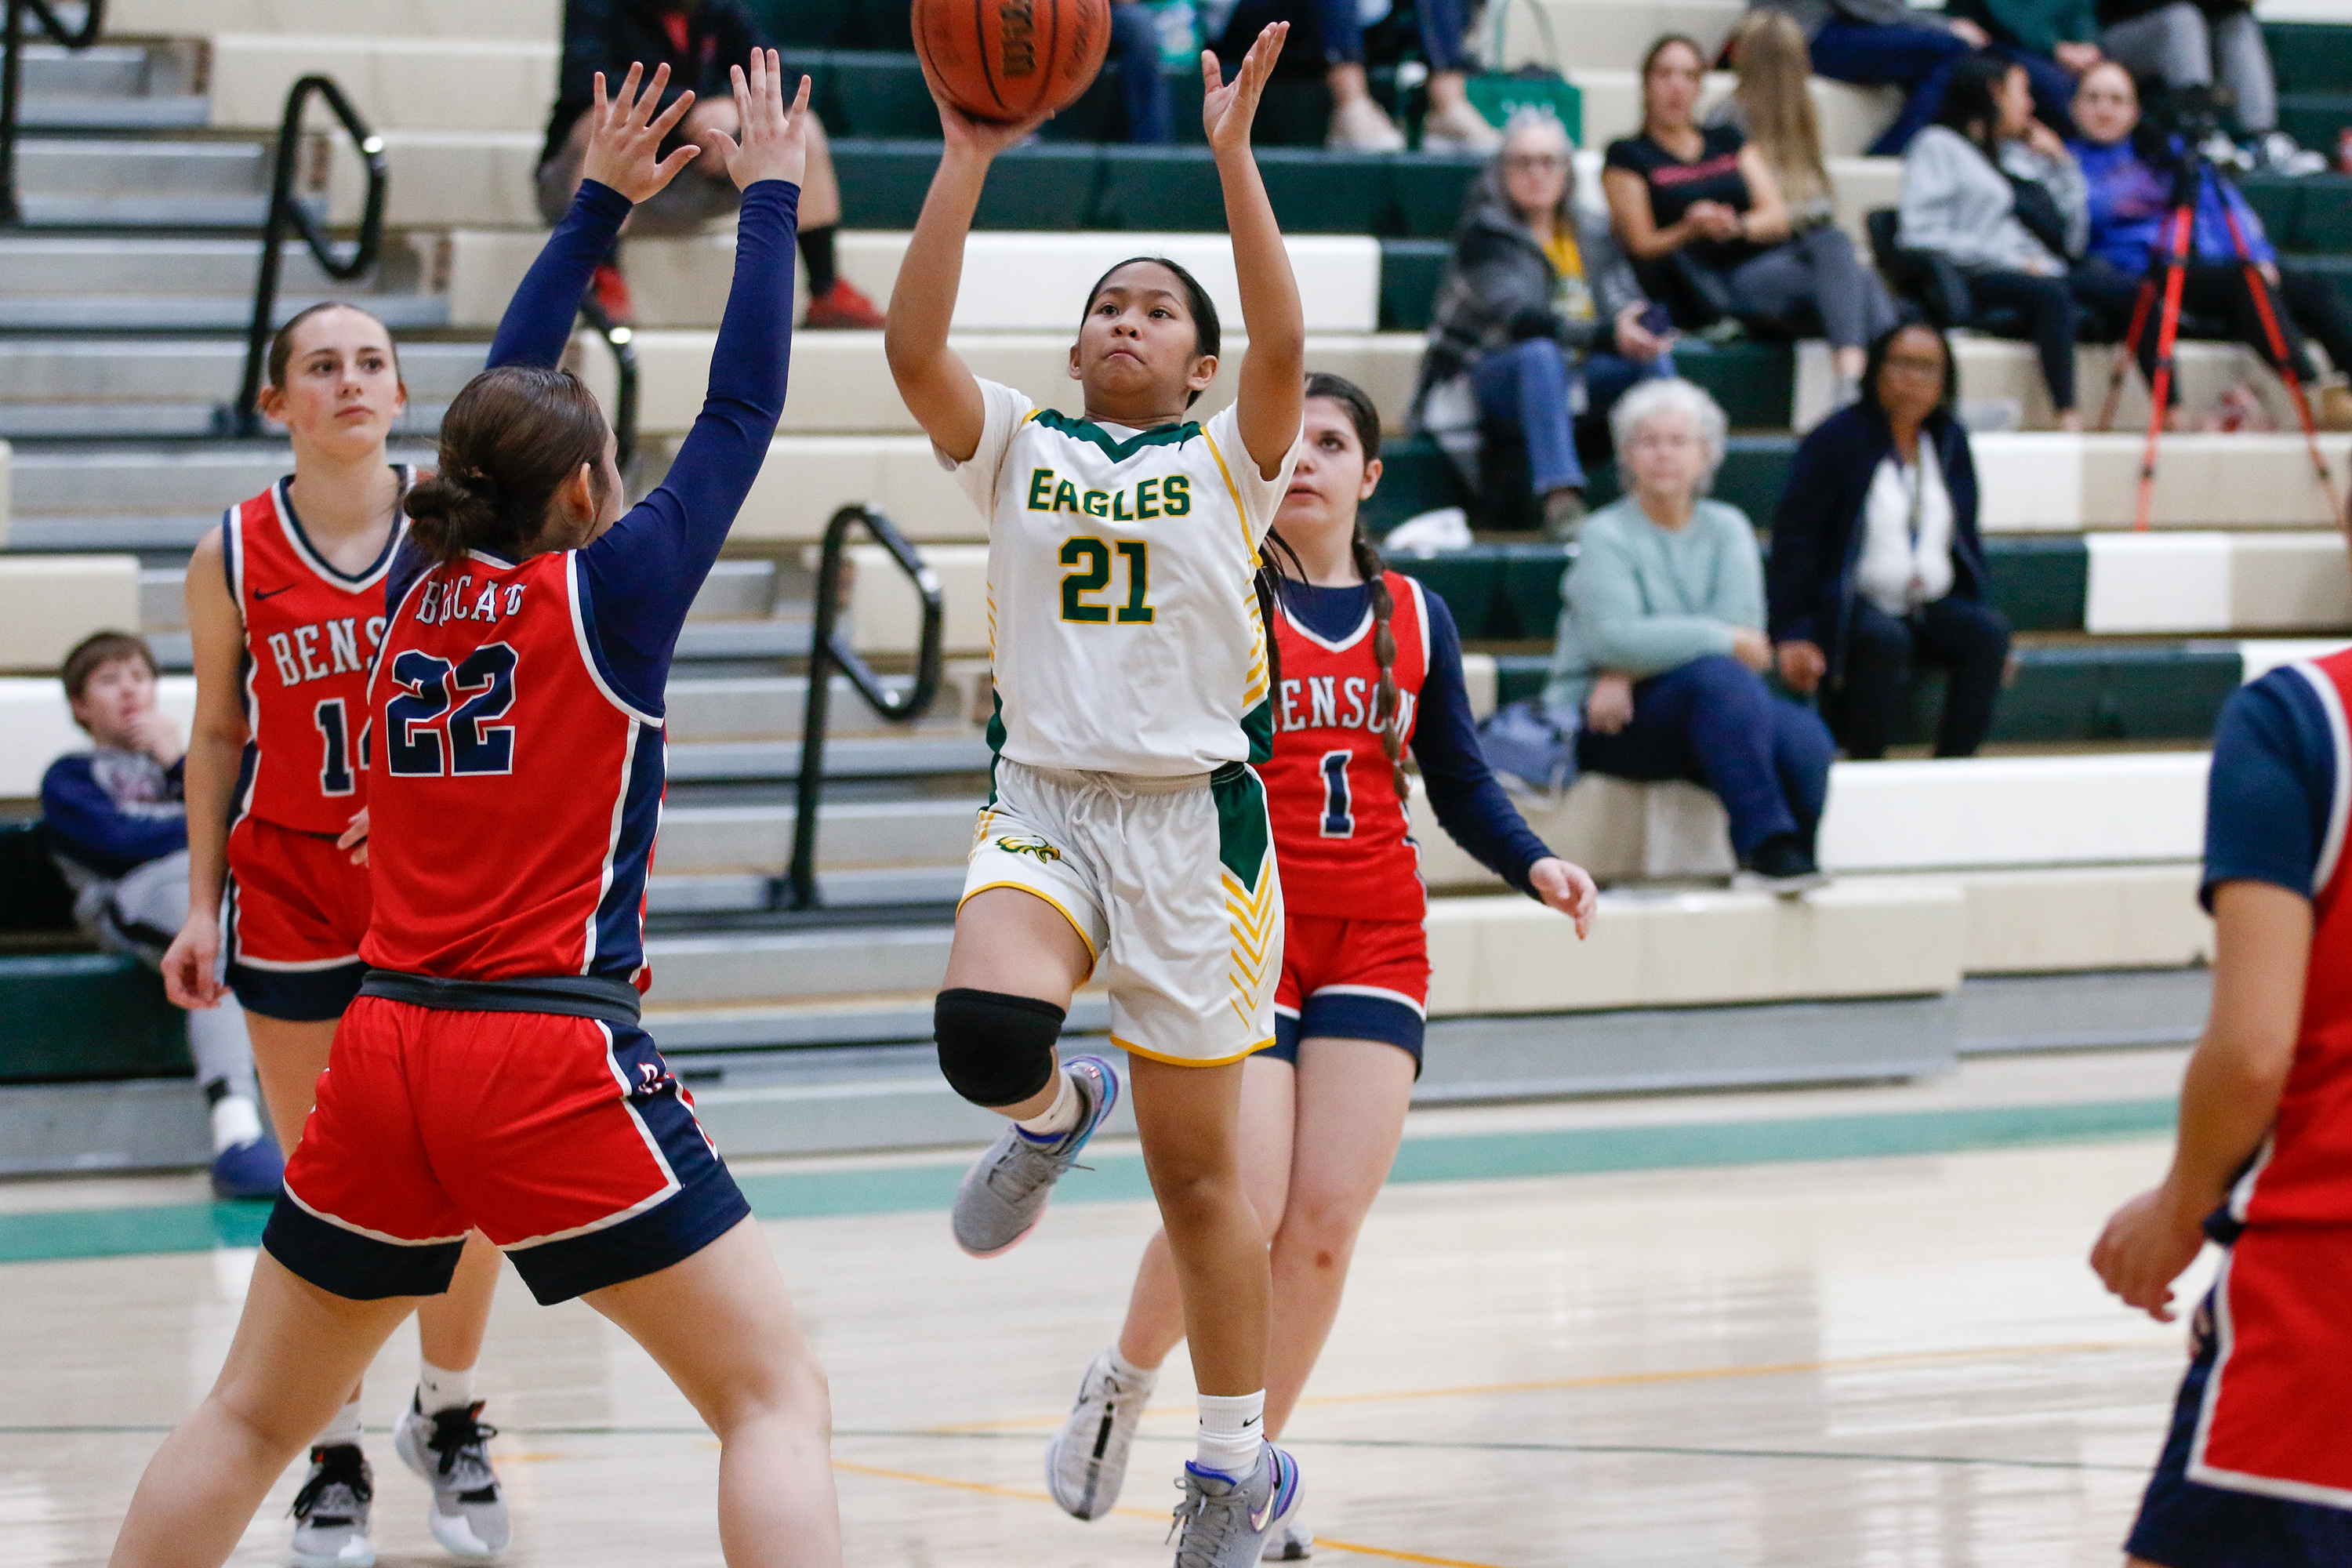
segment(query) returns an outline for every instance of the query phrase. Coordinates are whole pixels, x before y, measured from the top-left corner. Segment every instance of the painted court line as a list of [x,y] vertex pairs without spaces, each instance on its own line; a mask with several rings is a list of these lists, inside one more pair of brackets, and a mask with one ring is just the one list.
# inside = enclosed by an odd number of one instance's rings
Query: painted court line
[[[1929,1155],[2166,1133],[2175,1125],[2175,1102],[2169,1099],[1994,1107],[1717,1122],[1610,1127],[1407,1139],[1390,1178],[1398,1184],[1510,1179],[1727,1165]],[[0,1215],[0,1264],[257,1247],[268,1206],[244,1202],[36,1211]],[[757,1218],[771,1220],[945,1210],[963,1173],[957,1163],[929,1163],[904,1166],[748,1173],[738,1180]],[[1139,1154],[1107,1154],[1061,1182],[1056,1202],[1148,1202],[1150,1186]]]

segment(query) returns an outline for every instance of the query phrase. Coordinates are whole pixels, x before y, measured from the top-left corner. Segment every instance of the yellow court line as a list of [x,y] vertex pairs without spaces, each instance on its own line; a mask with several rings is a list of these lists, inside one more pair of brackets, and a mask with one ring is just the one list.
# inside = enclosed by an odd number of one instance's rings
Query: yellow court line
[[[836,1470],[1026,1501],[1051,1503],[1055,1500],[1046,1494],[1018,1489],[849,1462],[836,1458],[831,1462]],[[1320,1548],[1443,1568],[1497,1568],[1497,1565],[1435,1556],[1342,1542],[1318,1535],[1315,1543]],[[1146,1510],[1119,1506],[1110,1511],[1126,1516],[1158,1521],[1164,1516]]]
[[[2002,1347],[1984,1347],[1937,1352],[1894,1352],[1878,1355],[1707,1368],[1678,1369],[1558,1379],[1309,1397],[1297,1402],[1302,1408],[1533,1392],[1567,1391],[1857,1370],[1876,1367],[2119,1351],[2146,1347],[2136,1342],[2082,1342]],[[928,1426],[921,1431],[943,1434],[1057,1426],[1067,1419],[1066,1414]],[[1191,1414],[1190,1408],[1169,1405],[1146,1409],[1145,1415]]]

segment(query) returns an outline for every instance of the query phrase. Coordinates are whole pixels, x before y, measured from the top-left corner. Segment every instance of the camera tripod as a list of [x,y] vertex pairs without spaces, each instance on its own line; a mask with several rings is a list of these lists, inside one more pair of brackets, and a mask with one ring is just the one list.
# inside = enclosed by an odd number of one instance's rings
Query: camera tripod
[[[2193,244],[2196,213],[2210,164],[2194,143],[2185,148],[2158,256],[2139,288],[2126,340],[2115,361],[2098,428],[2111,428],[2126,376],[2154,314],[2157,340],[2147,441],[2140,471],[2134,528],[2145,531],[2151,523],[2159,444],[2174,375],[2174,354],[2187,268]],[[2336,500],[2332,476],[2319,443],[2309,400],[2279,323],[2276,300],[2259,264],[2252,259],[2239,217],[2225,198],[2219,205],[2275,367],[2293,402],[2332,524],[2348,521]]]

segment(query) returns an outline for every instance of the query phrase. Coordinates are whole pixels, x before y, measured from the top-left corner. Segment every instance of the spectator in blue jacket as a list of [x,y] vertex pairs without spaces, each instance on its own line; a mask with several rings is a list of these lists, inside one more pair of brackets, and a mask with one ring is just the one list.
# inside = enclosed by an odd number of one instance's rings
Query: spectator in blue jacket
[[[188,858],[182,765],[185,747],[177,727],[157,704],[156,666],[143,639],[109,630],[87,637],[69,653],[60,673],[73,716],[94,742],[93,750],[59,756],[46,771],[41,786],[44,828],[53,858],[75,894],[76,921],[103,949],[129,953],[155,968],[187,914]],[[200,1084],[212,1109],[214,1189],[223,1197],[274,1197],[279,1184],[280,1159],[258,1116],[257,1086],[244,1017],[232,996],[215,1009],[188,1014],[186,1033]]]
[[1581,769],[1640,781],[1686,780],[1712,790],[1725,807],[1741,884],[1790,894],[1821,883],[1814,847],[1835,747],[1816,714],[1771,692],[1762,679],[1771,661],[1756,536],[1738,509],[1704,497],[1723,455],[1727,419],[1718,404],[1689,381],[1663,378],[1642,382],[1618,404],[1611,418],[1629,494],[1585,520],[1577,561],[1568,573],[1545,706],[1581,717],[1577,755]]
[[[2129,72],[2109,61],[2084,75],[2074,108],[2082,137],[2071,146],[2087,184],[2090,228],[2086,258],[2073,279],[2075,293],[2119,338],[2127,328],[2141,282],[2165,246],[2183,153],[2179,141],[2142,127],[2137,87]],[[2299,376],[2318,387],[2315,411],[2329,428],[2352,428],[2352,395],[2342,379],[2352,367],[2352,317],[2326,278],[2282,264],[2257,216],[2235,186],[2208,167],[2202,169],[2181,300],[2183,311],[2226,320],[2234,337],[2275,368],[2279,365],[2237,255],[2229,223],[2233,217],[2278,306],[2277,323]],[[2142,372],[2153,379],[2158,335],[2152,320],[2140,340]],[[2325,378],[2310,350],[2313,338],[2325,349],[2334,374]]]
[[1862,399],[1825,419],[1801,442],[1775,518],[1768,569],[1770,626],[1783,683],[1800,693],[1820,692],[1822,710],[1851,758],[1882,758],[1907,706],[1913,668],[1921,661],[1944,668],[1948,683],[1935,751],[1942,758],[1973,755],[1989,732],[2011,646],[2009,623],[1985,601],[1989,578],[1979,531],[1977,483],[1967,434],[1952,413],[1957,375],[1948,345],[1935,329],[1913,323],[1885,332],[1871,344]]

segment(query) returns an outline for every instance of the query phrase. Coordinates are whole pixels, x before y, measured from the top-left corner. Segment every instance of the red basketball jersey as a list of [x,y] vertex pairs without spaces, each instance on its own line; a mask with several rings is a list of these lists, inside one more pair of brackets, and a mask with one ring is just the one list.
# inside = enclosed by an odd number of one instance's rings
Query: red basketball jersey
[[2234,1216],[2252,1226],[2352,1226],[2352,889],[2348,889],[2344,852],[2348,816],[2352,816],[2352,739],[2347,738],[2347,712],[2352,712],[2352,649],[2294,668],[2310,681],[2328,716],[2336,749],[2326,832],[2313,882],[2315,923],[2298,1040],[2270,1144],[2232,1195]]
[[[1379,677],[1370,607],[1354,631],[1341,642],[1328,641],[1295,620],[1286,606],[1276,617],[1282,679],[1276,705],[1272,758],[1258,767],[1266,790],[1286,906],[1294,914],[1370,920],[1420,920],[1426,907],[1416,848],[1372,711]],[[1391,572],[1384,576],[1393,605],[1391,626],[1397,647],[1393,670],[1401,701],[1392,720],[1402,742],[1409,744],[1432,654],[1428,614],[1418,582]]]
[[[241,693],[249,733],[236,811],[305,834],[340,835],[367,801],[366,676],[385,628],[383,581],[406,525],[401,518],[378,558],[358,575],[339,572],[312,547],[288,497],[287,479],[226,513],[222,537],[228,585],[246,626]],[[403,494],[412,479],[408,468],[397,469]]]
[[371,799],[373,916],[361,956],[382,970],[477,981],[593,974],[644,985],[643,908],[665,777],[662,721],[624,702],[598,671],[575,553],[564,551],[510,564],[481,553],[423,574],[401,592],[368,693],[378,752]]

